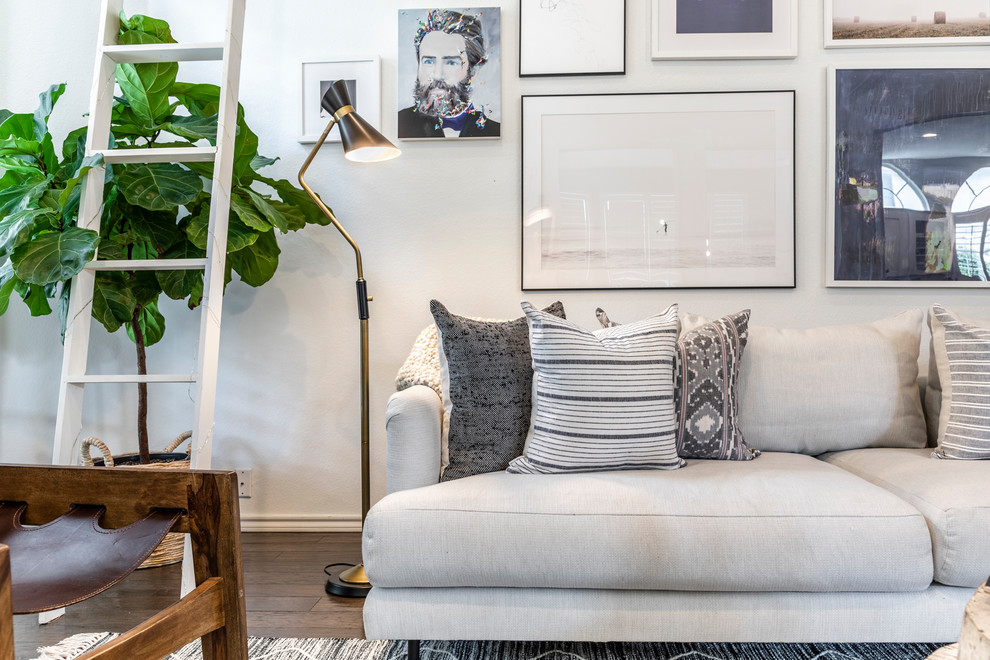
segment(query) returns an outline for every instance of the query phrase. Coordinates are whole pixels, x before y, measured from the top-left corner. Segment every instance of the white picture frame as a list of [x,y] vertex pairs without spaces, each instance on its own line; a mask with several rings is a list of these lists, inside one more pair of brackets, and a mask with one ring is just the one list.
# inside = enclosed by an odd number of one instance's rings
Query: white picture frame
[[795,287],[794,91],[761,92],[550,95],[522,96],[522,290],[672,289],[677,288],[791,288]]
[[[899,2],[891,5],[892,15],[881,14],[876,0],[824,0],[824,31],[823,40],[825,48],[896,47],[925,46],[977,45],[990,43],[990,0],[979,0],[980,5],[976,6],[977,0],[967,0],[968,15],[954,17],[951,10],[943,11],[946,7],[954,7],[953,3]],[[946,20],[946,28],[938,28],[936,13],[943,13],[942,20]],[[917,36],[895,36],[906,32]],[[920,36],[934,33],[944,33],[939,36]],[[919,8],[928,10],[922,15]],[[861,5],[863,12],[857,11]]]
[[598,75],[623,75],[625,71],[625,32],[626,0],[573,0],[566,2],[539,0],[520,0],[519,77]]
[[[859,65],[829,66],[827,72],[827,202],[824,280],[827,287],[876,288],[990,288],[990,208],[983,197],[965,197],[975,178],[990,172],[990,135],[985,131],[990,112],[983,99],[990,88],[990,67],[932,65],[924,67]],[[938,98],[937,104],[914,103],[915,98]]]
[[[739,25],[744,31],[732,32],[732,25],[726,25],[724,18],[708,32],[704,31],[705,13],[699,13],[691,16],[679,15],[678,5],[689,0],[652,0],[651,34],[653,60],[682,59],[751,59],[792,58],[797,57],[798,13],[798,0],[760,0],[772,6],[763,26]],[[711,3],[711,9],[692,10],[696,12],[710,12],[709,17],[717,16],[720,3],[726,3],[726,7],[739,5],[738,0],[690,0],[697,8],[698,2]],[[740,7],[737,14],[749,22],[754,15],[748,7]],[[679,21],[689,21],[693,24],[683,27]]]
[[[354,82],[348,84],[355,110],[374,127],[381,130],[381,109],[380,58],[376,55],[355,58],[302,63],[302,72],[300,102],[301,128],[298,143],[311,144],[316,142],[331,119],[329,115],[319,104],[330,82],[341,79]],[[340,142],[339,132],[335,130],[327,136],[327,142]]]

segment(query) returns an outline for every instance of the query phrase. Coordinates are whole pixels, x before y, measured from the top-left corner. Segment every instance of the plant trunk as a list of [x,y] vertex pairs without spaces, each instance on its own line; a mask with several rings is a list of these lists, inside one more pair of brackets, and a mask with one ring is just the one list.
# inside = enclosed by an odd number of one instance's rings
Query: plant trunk
[[[141,464],[150,464],[150,457],[147,412],[148,402],[147,383],[138,383],[138,411],[137,422],[139,455]],[[146,354],[144,338],[139,321],[142,309],[140,305],[135,308],[131,323],[137,354],[137,362],[138,374],[143,376],[147,374]]]

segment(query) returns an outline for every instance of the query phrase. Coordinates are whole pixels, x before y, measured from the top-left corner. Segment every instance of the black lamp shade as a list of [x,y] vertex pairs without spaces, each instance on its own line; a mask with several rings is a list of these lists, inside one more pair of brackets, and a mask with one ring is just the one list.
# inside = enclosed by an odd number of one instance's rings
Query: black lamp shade
[[[371,162],[388,160],[399,155],[401,151],[396,147],[354,110],[337,118],[346,159],[359,162]],[[324,109],[335,115],[341,109],[353,105],[344,80],[337,80],[332,83],[322,98],[321,104]]]

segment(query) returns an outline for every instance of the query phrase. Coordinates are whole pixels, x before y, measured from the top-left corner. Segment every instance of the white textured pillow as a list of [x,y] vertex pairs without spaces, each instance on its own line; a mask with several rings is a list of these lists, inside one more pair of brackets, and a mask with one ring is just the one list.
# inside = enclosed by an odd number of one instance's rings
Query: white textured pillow
[[936,304],[931,307],[929,318],[932,334],[932,346],[942,393],[938,431],[938,447],[934,455],[938,458],[973,459],[990,459],[990,328],[964,322],[961,317]]
[[[800,330],[750,326],[746,354],[739,371],[739,424],[750,447],[763,451],[783,451],[816,455],[827,452],[869,447],[925,447],[927,437],[917,378],[923,312],[919,308],[871,323],[829,326]],[[706,322],[703,317],[686,313],[682,321],[685,331]]]
[[438,333],[436,324],[432,324],[422,330],[415,341],[410,353],[397,374],[395,383],[397,392],[418,384],[429,386],[433,389],[442,397],[441,376],[441,371],[438,350]]
[[662,314],[641,321],[591,332],[565,320],[535,309],[524,301],[522,306],[529,323],[530,343],[534,373],[531,425],[523,456],[512,461],[506,471],[517,473],[548,473],[643,469],[676,469],[684,464],[676,452],[676,422],[673,398],[673,369],[677,331],[677,305],[673,305]]
[[[944,350],[944,330],[933,316],[933,311],[930,307],[928,314],[928,326],[931,332],[931,338],[929,346],[929,359],[928,376],[925,391],[924,406],[927,425],[929,446],[938,447],[938,442],[942,408],[944,400],[941,375],[936,354],[936,344],[941,342]],[[953,312],[957,320],[968,325],[986,329],[990,329],[990,319],[981,319]],[[941,337],[936,342],[936,333],[941,330]]]

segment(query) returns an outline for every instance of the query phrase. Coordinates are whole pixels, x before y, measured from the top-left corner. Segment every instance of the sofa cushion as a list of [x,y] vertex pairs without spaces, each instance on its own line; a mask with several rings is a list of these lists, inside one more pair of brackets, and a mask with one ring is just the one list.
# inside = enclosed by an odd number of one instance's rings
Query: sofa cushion
[[481,586],[604,589],[659,589],[721,591],[917,591],[927,589],[932,577],[931,541],[922,515],[902,499],[845,471],[806,455],[766,452],[755,461],[692,460],[680,470],[527,475],[492,473],[387,495],[371,509],[364,528],[363,557],[372,585],[386,587],[458,587]]
[[972,587],[982,585],[990,569],[990,462],[936,460],[930,457],[930,449],[876,448],[849,451],[824,455],[822,459],[886,489],[917,508],[926,518],[932,537],[935,581],[946,585]]
[[677,326],[677,305],[672,305],[663,313],[638,322],[592,332],[521,303],[529,324],[533,371],[533,413],[523,455],[509,463],[509,473],[541,473],[641,469],[676,469],[684,463],[677,457],[673,391],[673,368]]
[[936,456],[940,458],[963,459],[990,459],[990,328],[968,323],[955,314],[936,304],[931,307],[929,319],[932,336],[931,343],[936,365],[937,378],[941,392],[940,416],[938,426]]
[[684,333],[677,341],[677,356],[675,374],[675,405],[678,423],[677,450],[681,458],[751,460],[760,454],[747,446],[738,419],[738,375],[747,338],[750,313],[748,309],[699,326]]
[[[501,322],[475,320],[453,314],[438,301],[432,299],[430,306],[438,331],[444,408],[444,428],[447,452],[441,452],[443,481],[506,468],[511,460],[522,453],[530,421],[532,377],[528,324],[524,318]],[[563,304],[556,302],[546,308],[545,313],[555,318],[564,316]]]
[[[923,400],[928,433],[928,447],[938,447],[938,435],[943,394],[936,353],[935,331],[933,329],[933,319],[931,307],[928,313],[928,325],[931,332],[931,338],[929,342],[929,355],[927,380]],[[990,329],[990,319],[978,318],[953,312],[957,319],[964,323],[984,329]]]
[[[867,447],[924,447],[927,439],[917,378],[923,313],[919,308],[871,323],[829,326],[806,329],[778,329],[751,325],[739,376],[740,426],[750,447],[764,451],[787,451],[817,455],[825,452]],[[708,319],[685,313],[682,323],[685,332]]]

